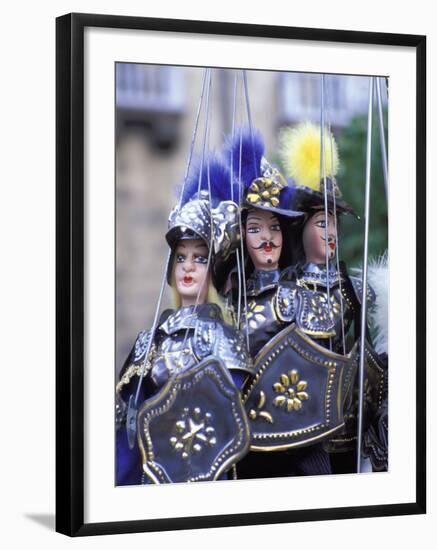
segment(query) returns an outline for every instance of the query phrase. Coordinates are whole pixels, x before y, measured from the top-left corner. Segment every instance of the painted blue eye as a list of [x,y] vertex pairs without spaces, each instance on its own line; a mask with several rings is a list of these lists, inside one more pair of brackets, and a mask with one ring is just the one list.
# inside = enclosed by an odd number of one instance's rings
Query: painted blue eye
[[185,261],[185,257],[184,255],[178,254],[176,257],[176,262],[179,263],[183,263]]
[[325,221],[323,220],[321,220],[317,222],[316,221],[315,225],[320,228],[325,228],[326,226]]
[[259,229],[261,228],[254,226],[247,228],[247,232],[250,233],[257,233],[261,230]]
[[201,264],[207,264],[208,260],[207,256],[199,255],[195,257],[195,262]]
[[281,229],[280,224],[274,224],[271,226],[271,230],[277,232],[281,231]]

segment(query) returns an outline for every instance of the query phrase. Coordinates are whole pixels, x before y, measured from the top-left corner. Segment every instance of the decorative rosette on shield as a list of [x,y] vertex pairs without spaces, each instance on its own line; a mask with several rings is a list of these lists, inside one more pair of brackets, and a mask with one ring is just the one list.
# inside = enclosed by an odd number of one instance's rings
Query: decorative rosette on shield
[[227,137],[224,152],[226,163],[230,166],[235,179],[234,187],[236,188],[235,196],[238,197],[241,208],[257,208],[270,211],[276,214],[292,218],[301,217],[302,213],[290,210],[290,191],[286,179],[276,167],[272,166],[264,156],[264,143],[259,130],[239,127],[234,133],[233,137]]
[[332,134],[325,129],[323,138],[325,153],[325,169],[323,173],[321,160],[322,148],[322,135],[320,126],[309,122],[305,122],[293,128],[287,128],[282,131],[280,139],[280,157],[287,174],[293,181],[293,185],[290,186],[291,198],[290,206],[298,211],[309,212],[323,208],[325,203],[325,180],[326,182],[326,196],[329,210],[334,211],[334,205],[338,214],[346,213],[355,214],[354,209],[341,198],[341,193],[336,180],[340,161],[336,142]]
[[196,166],[191,172],[184,186],[180,203],[171,212],[169,218],[169,228],[165,238],[173,250],[178,241],[189,239],[202,239],[207,243],[208,247],[212,246],[214,254],[214,263],[221,263],[226,261],[238,245],[240,237],[237,204],[231,200],[231,177],[229,171],[218,158],[212,156]]

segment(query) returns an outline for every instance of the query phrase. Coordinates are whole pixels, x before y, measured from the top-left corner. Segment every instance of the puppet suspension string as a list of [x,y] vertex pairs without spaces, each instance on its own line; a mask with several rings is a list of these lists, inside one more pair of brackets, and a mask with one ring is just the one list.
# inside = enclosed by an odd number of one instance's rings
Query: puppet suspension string
[[[171,251],[169,251],[167,257],[164,268],[159,295],[156,307],[149,340],[147,346],[144,360],[141,366],[141,370],[134,399],[132,394],[130,397],[129,404],[129,409],[130,417],[135,421],[126,423],[129,447],[133,449],[136,430],[136,413],[140,389],[145,375],[148,364],[151,346],[152,346],[157,327],[158,317],[162,302],[165,287],[166,277],[171,256]],[[203,103],[204,97],[207,69],[204,72],[200,96],[190,147],[183,183],[178,203],[177,209],[180,210],[186,183],[191,165],[195,142],[197,137],[199,121]]]
[[[249,329],[247,321],[247,295],[245,271],[244,245],[242,235],[243,235],[241,213],[241,205],[240,203],[239,228],[241,237],[240,240],[240,248],[241,256],[242,272],[243,294],[244,306],[246,314],[246,319],[245,328],[247,349],[249,349]],[[242,131],[240,128],[240,137],[239,160],[239,195],[241,200],[242,194],[242,184],[241,180],[242,162]]]
[[[237,84],[238,78],[238,74],[236,71],[234,81],[233,106],[232,117],[232,143],[235,135],[235,126],[236,106]],[[231,200],[234,201],[233,175],[234,171],[233,146],[230,149],[230,164],[231,162],[230,171],[230,186]]]
[[253,130],[251,113],[247,81],[247,75],[245,70],[242,71],[243,77],[244,88],[245,96],[246,108],[248,121],[252,147],[252,151],[254,170],[255,175],[257,171],[256,160],[254,142]]
[[[250,105],[249,94],[247,80],[247,74],[245,70],[242,71],[246,111],[251,139],[254,173],[256,176],[257,170],[257,166],[255,152],[253,129]],[[247,297],[246,282],[245,265],[244,252],[243,239],[241,239],[241,257],[243,274],[242,272],[244,303],[246,314],[246,320],[245,327],[247,347],[249,350],[249,327],[247,321]],[[242,135],[240,131],[240,148],[239,169],[240,201],[242,196],[241,183],[242,153]],[[241,215],[240,218],[240,233],[242,236],[242,226]]]
[[[327,305],[329,318],[331,318],[330,287],[329,272],[329,267],[328,225],[329,221],[328,214],[328,202],[327,187],[326,168],[325,145],[325,76],[323,73],[321,76],[321,178],[323,175],[324,197],[325,227],[325,255],[326,271],[327,293]],[[332,342],[330,337],[329,340],[329,346],[332,350]]]
[[385,190],[386,196],[386,200],[388,200],[388,169],[387,154],[385,138],[384,127],[384,123],[382,105],[382,98],[381,94],[380,81],[382,77],[376,77],[376,91],[378,110],[379,126],[380,140],[381,154],[383,169]]
[[[142,382],[144,378],[146,367],[149,357],[150,351],[154,338],[158,321],[158,317],[162,302],[165,286],[167,272],[171,255],[171,251],[169,251],[166,260],[162,277],[160,291],[155,310],[153,323],[152,324],[151,333],[147,347],[144,361],[142,365],[134,402],[136,407],[138,401],[139,393]],[[186,183],[191,165],[194,148],[197,135],[200,116],[204,97],[207,69],[205,69],[203,77],[200,97],[198,105],[194,127],[185,171],[184,180],[180,194],[177,210],[180,210]]]
[[[238,204],[239,208],[238,213],[238,218],[240,237],[240,251],[237,250],[237,265],[239,285],[238,308],[237,318],[238,320],[238,326],[241,319],[241,288],[243,291],[243,299],[245,311],[247,312],[247,298],[245,274],[245,258],[244,253],[243,230],[241,214],[242,190],[241,171],[242,173],[242,126],[240,123],[239,155],[238,172]],[[246,321],[245,325],[246,341],[248,349],[249,347],[249,329]],[[233,120],[232,124],[234,129],[236,115],[236,111],[234,108],[233,116]],[[235,98],[237,94],[237,75],[234,88]],[[236,99],[234,99],[234,103],[236,103]]]
[[[208,73],[208,87],[207,92],[205,122],[204,138],[202,154],[201,166],[199,174],[198,191],[198,199],[200,196],[200,192],[202,180],[204,159],[205,157],[205,150],[207,147],[207,180],[209,203],[210,225],[210,238],[207,263],[205,275],[205,279],[199,284],[199,288],[197,293],[192,315],[194,316],[198,307],[201,292],[205,283],[210,269],[213,245],[213,231],[212,208],[211,196],[210,175],[209,143],[210,137],[210,126],[209,122],[210,112],[210,94],[212,82],[212,73],[211,69],[207,69]],[[185,347],[188,337],[189,331],[191,327],[188,325],[186,329],[182,346],[181,353],[185,353]],[[196,320],[195,332],[196,334],[198,324]]]
[[364,254],[362,280],[361,315],[361,323],[359,369],[359,392],[358,415],[357,444],[357,473],[361,473],[361,454],[362,426],[363,405],[364,373],[365,342],[366,328],[367,292],[368,243],[370,202],[371,172],[372,131],[372,107],[374,83],[374,77],[370,77],[369,90],[368,118],[367,133],[366,162],[365,210],[364,216],[365,218],[364,241]]
[[[341,311],[341,320],[342,342],[343,355],[346,355],[344,320],[344,305],[342,289],[342,281],[339,263],[340,252],[339,248],[338,225],[336,203],[336,199],[333,168],[334,164],[333,145],[333,139],[331,123],[331,111],[328,107],[327,111],[328,113],[328,128],[330,143],[330,157],[331,167],[332,189],[333,208],[334,226],[336,247],[335,251],[336,259],[336,267],[339,280],[340,307]],[[333,105],[327,100],[328,106],[329,107]],[[331,99],[328,94],[327,93],[327,98]]]
[[209,125],[210,101],[211,82],[212,78],[211,73],[211,69],[206,69],[208,77],[208,82],[206,98],[205,115],[205,122],[203,144],[202,150],[201,163],[199,172],[198,187],[198,198],[200,198],[200,195],[202,179],[203,168],[205,156],[205,150],[206,144]]
[[[247,302],[246,279],[246,273],[244,253],[243,230],[243,225],[241,217],[241,203],[243,195],[242,190],[241,171],[242,167],[243,145],[243,132],[242,125],[240,125],[240,147],[238,163],[238,194],[240,202],[239,203],[239,213],[238,220],[241,238],[240,239],[241,268],[243,293],[244,309],[246,313],[246,324],[245,322],[246,341],[247,349],[249,349],[249,326],[247,322]],[[243,83],[244,85],[244,78]]]
[[[240,328],[241,316],[241,299],[242,281],[240,259],[240,252],[237,247],[236,254],[237,266],[238,288],[237,317],[237,327]],[[232,119],[232,143],[233,143],[235,135],[236,102],[237,92],[238,74],[236,71],[234,82],[233,110]],[[231,200],[234,201],[234,193],[233,178],[234,170],[233,147],[231,147],[230,151],[231,155],[230,180]],[[238,214],[239,219],[241,222],[241,212],[239,209]],[[240,194],[239,192],[238,203],[239,205],[241,201]],[[240,225],[240,240],[241,238],[241,223]]]
[[186,167],[182,189],[181,190],[177,209],[180,210],[184,193],[186,183],[191,165],[198,128],[205,90],[207,72],[206,68],[203,75],[202,83],[201,92],[196,114],[195,123],[192,135],[190,146],[189,154]]
[[[334,219],[335,225],[336,247],[336,266],[339,279],[339,290],[340,298],[341,318],[342,342],[343,355],[346,355],[345,335],[344,320],[344,305],[342,287],[342,278],[340,270],[339,259],[339,244],[337,223],[336,204],[336,198],[334,190],[333,193],[333,197]],[[331,149],[332,147],[332,135],[331,137]]]

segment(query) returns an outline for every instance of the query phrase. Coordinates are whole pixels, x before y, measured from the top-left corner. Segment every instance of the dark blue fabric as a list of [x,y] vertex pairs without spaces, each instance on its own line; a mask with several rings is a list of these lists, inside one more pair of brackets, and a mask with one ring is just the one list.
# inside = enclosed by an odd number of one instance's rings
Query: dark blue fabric
[[234,383],[238,389],[240,389],[244,383],[245,379],[248,375],[249,374],[239,370],[232,370],[231,373],[232,378]]
[[116,485],[137,485],[141,483],[141,462],[139,449],[136,442],[133,449],[129,449],[126,431],[124,425],[116,431]]
[[242,479],[265,478],[297,476],[332,474],[328,453],[323,448],[321,444],[317,444],[298,449],[267,453],[259,452],[251,452],[237,464],[237,478]]

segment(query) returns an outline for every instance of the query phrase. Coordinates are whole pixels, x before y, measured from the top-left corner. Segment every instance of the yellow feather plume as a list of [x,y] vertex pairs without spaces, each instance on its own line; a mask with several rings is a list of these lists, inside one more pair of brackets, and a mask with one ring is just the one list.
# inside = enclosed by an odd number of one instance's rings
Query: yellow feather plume
[[[297,185],[303,185],[318,191],[320,190],[320,183],[323,176],[321,172],[321,131],[320,126],[309,122],[305,122],[294,128],[287,128],[283,130],[280,136],[280,151],[281,159],[288,176],[292,177]],[[331,178],[337,174],[339,163],[337,145],[333,136],[325,129],[325,155],[326,177]]]

